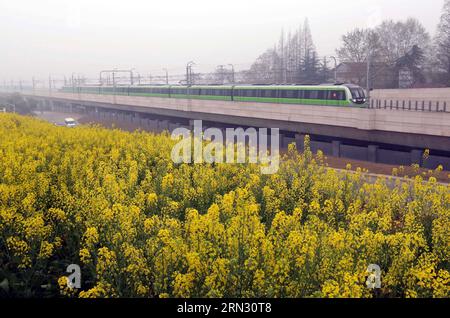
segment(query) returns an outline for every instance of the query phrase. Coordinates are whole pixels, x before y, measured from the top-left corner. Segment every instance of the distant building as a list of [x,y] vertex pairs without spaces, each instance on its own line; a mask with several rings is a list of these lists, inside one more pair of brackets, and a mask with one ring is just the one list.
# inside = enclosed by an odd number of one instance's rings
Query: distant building
[[410,88],[414,87],[415,82],[413,73],[409,68],[405,67],[400,67],[398,71],[398,88]]
[[[396,67],[390,67],[382,63],[373,63],[370,70],[371,78],[371,89],[400,88],[400,82],[402,86],[406,86],[412,80],[409,78],[410,74],[405,69]],[[359,85],[363,87],[367,87],[366,75],[367,77],[367,64],[364,62],[343,62],[337,66],[336,72],[337,74],[337,82],[351,83]]]
[[338,65],[336,69],[337,81],[338,82],[351,83],[356,84],[362,86],[366,86],[366,79],[367,67],[366,63],[348,62],[343,62]]

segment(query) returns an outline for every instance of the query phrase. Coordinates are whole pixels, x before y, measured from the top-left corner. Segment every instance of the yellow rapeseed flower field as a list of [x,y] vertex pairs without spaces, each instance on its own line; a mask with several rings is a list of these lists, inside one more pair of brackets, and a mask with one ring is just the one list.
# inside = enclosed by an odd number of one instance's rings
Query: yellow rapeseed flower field
[[[368,180],[361,171],[353,172],[327,169],[321,164],[321,155],[312,156],[306,139],[305,152],[299,155],[293,146],[284,157],[277,175],[262,175],[258,166],[251,164],[174,164],[169,157],[174,142],[167,134],[157,135],[141,132],[131,133],[94,127],[63,128],[32,118],[8,114],[0,114],[0,282],[6,280],[12,296],[117,297],[450,297],[450,188],[431,178],[425,181],[419,176],[412,180]],[[80,264],[83,286],[78,290],[68,288],[65,277],[68,264]],[[382,271],[380,290],[367,289],[366,285],[368,264],[378,264]]]

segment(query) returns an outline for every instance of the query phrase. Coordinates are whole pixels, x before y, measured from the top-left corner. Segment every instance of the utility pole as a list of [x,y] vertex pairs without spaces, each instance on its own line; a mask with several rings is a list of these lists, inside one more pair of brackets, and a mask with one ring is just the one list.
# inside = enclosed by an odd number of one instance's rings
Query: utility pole
[[225,76],[224,65],[218,65],[217,69],[218,69],[220,76],[220,84],[223,85],[224,83]]
[[371,50],[369,47],[368,51],[367,60],[367,66],[366,83],[366,92],[367,96],[366,98],[370,106],[370,74],[371,54]]
[[77,85],[78,98],[81,99],[81,81],[80,74],[77,74],[77,81],[78,87]]
[[165,71],[166,83],[166,85],[169,85],[169,80],[168,71],[165,67],[163,70]]
[[189,85],[189,62],[186,66],[186,85]]
[[334,80],[336,84],[337,82],[337,58],[334,56],[330,56],[330,58],[334,60]]
[[115,71],[112,72],[113,86],[113,99],[115,105],[116,103],[116,86],[115,75]]
[[72,73],[71,77],[72,87],[72,91],[74,95],[75,93],[75,84],[74,73]]
[[231,81],[233,85],[235,82],[235,72],[234,65],[232,64],[228,64],[231,68],[231,72],[232,76]]
[[186,68],[186,83],[188,86],[192,84],[192,65],[194,65],[196,64],[192,61],[191,61],[187,63]]

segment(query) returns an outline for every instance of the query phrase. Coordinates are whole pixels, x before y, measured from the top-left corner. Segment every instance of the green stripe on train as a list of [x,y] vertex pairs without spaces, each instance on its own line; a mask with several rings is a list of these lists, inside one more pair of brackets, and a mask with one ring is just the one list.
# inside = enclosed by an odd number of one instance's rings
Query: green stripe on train
[[[354,106],[348,100],[338,101],[315,99],[300,99],[278,98],[252,97],[233,96],[233,101],[266,103],[287,104],[319,105],[328,106]],[[157,97],[164,98],[190,99],[213,100],[232,101],[231,96],[196,95],[180,94],[159,94],[153,93],[115,92],[116,95],[127,96]],[[109,95],[114,93],[111,91],[99,91],[94,89],[80,93],[89,93]],[[62,91],[72,92],[72,90],[67,88]],[[265,88],[258,87],[258,89],[263,89]]]

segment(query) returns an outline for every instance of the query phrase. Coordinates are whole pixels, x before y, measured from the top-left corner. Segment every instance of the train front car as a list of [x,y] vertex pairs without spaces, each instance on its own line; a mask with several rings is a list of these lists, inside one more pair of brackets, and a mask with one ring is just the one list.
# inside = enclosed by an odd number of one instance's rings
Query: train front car
[[357,85],[349,84],[345,84],[347,85],[343,85],[348,89],[347,95],[348,93],[349,98],[349,102],[353,105],[361,107],[364,107],[367,101],[367,99],[366,94],[364,89]]

